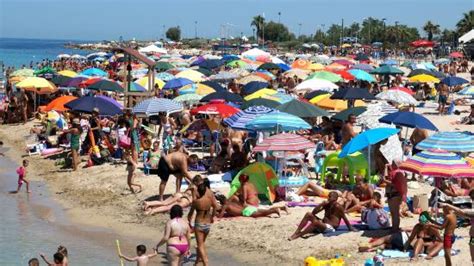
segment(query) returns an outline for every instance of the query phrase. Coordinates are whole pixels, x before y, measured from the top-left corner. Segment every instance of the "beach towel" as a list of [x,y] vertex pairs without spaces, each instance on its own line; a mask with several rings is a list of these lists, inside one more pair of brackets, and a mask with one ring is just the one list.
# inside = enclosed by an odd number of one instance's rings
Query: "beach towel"
[[288,202],[288,207],[316,207],[320,204],[313,202]]
[[[386,249],[382,251],[381,255],[386,258],[409,258],[412,256],[413,252],[414,251],[409,251],[405,252],[398,250],[388,249]],[[451,251],[451,255],[453,256],[459,254],[461,250],[457,249],[452,249]],[[438,253],[438,257],[443,257],[444,255],[444,250],[442,250]],[[425,254],[421,254],[419,255],[426,256],[426,254]]]

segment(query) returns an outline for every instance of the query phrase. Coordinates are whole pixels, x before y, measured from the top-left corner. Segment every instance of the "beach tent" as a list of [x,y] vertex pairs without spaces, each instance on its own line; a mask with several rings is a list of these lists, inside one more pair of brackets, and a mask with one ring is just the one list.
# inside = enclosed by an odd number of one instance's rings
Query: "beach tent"
[[249,177],[249,182],[253,184],[256,188],[259,194],[264,195],[271,203],[276,199],[275,190],[276,186],[278,186],[279,182],[278,178],[275,172],[270,165],[261,162],[257,162],[250,165],[238,172],[231,184],[231,188],[228,197],[230,197],[235,194],[241,186],[239,179],[239,176],[246,173]]
[[167,54],[167,50],[163,48],[157,47],[157,46],[153,44],[139,49],[139,52],[144,53],[154,53]]
[[351,184],[355,184],[355,175],[359,174],[369,179],[369,173],[368,169],[369,165],[366,158],[362,153],[358,152],[353,153],[343,158],[339,158],[339,151],[327,155],[325,159],[321,168],[321,182],[323,183],[325,182],[326,172],[327,168],[337,168],[337,173],[336,178],[340,181],[342,177],[343,171],[347,165],[349,179]]

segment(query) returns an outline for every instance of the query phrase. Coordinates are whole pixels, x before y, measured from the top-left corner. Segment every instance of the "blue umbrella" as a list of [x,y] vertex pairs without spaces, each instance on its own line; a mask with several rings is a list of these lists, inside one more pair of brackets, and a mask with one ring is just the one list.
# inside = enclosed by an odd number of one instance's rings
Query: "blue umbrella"
[[197,66],[209,69],[214,69],[219,67],[223,65],[224,63],[224,61],[219,59],[207,59],[203,60],[197,60],[190,65],[193,66]]
[[156,74],[155,78],[160,79],[166,82],[175,78],[172,74],[166,72],[163,72]]
[[413,128],[418,128],[431,130],[438,131],[437,127],[433,123],[423,116],[419,114],[412,112],[402,111],[392,113],[384,116],[379,119],[379,122],[398,125],[399,126],[403,126]]
[[80,75],[91,76],[95,76],[106,77],[108,75],[107,72],[104,71],[100,69],[96,68],[88,68],[80,73]]
[[246,95],[252,94],[253,93],[261,89],[266,88],[270,85],[266,82],[252,81],[243,86],[242,92]]
[[368,64],[359,63],[361,64],[356,64],[351,67],[353,69],[358,69],[366,71],[371,71],[375,68],[374,67]]
[[207,86],[212,88],[213,89],[217,92],[222,91],[227,91],[227,89],[226,89],[221,85],[217,82],[215,81],[204,81],[200,83],[203,84]]
[[163,89],[175,89],[180,88],[187,85],[192,84],[194,82],[186,78],[176,78],[169,81],[164,85]]
[[296,116],[282,112],[266,114],[260,116],[247,123],[245,127],[248,129],[258,131],[272,131],[279,132],[292,131],[304,129],[309,129],[312,127],[302,119]]
[[386,139],[393,135],[397,134],[399,131],[398,129],[390,128],[374,128],[376,129],[371,129],[361,133],[355,137],[344,146],[338,157],[341,158],[345,157],[353,153],[361,150],[367,147],[368,149],[368,161],[369,165],[368,169],[368,173],[369,179],[371,175],[370,173],[371,155],[370,146]]
[[246,125],[247,123],[264,114],[279,112],[271,108],[263,106],[253,106],[243,110],[242,110],[228,118],[224,119],[224,121],[223,122],[229,126],[234,129],[241,130],[247,130]]
[[469,81],[460,77],[450,76],[441,80],[441,83],[446,84],[448,86],[454,86],[461,85],[467,83],[469,83]]
[[375,78],[365,71],[360,69],[351,69],[347,71],[354,76],[357,80],[361,80],[369,82],[375,82]]
[[474,136],[469,135],[459,132],[438,132],[417,144],[416,148],[422,150],[437,149],[441,149],[446,151],[455,152],[470,152],[474,151]]
[[386,60],[379,65],[398,65],[398,62],[396,60],[392,59],[387,59],[389,60]]
[[278,63],[277,65],[279,66],[281,70],[285,72],[286,71],[290,70],[292,68],[288,65],[283,63]]
[[85,96],[72,101],[65,104],[66,107],[74,111],[81,112],[92,113],[94,108],[99,108],[99,115],[113,115],[122,114],[122,110],[116,105],[110,101],[100,97]]
[[228,91],[216,91],[218,92],[214,92],[207,95],[200,100],[202,102],[208,102],[212,100],[220,99],[224,100],[228,102],[243,102],[243,98],[239,95]]
[[225,54],[227,55],[223,55],[222,60],[224,60],[226,62],[234,61],[235,60],[239,60],[240,58],[236,55],[231,55]]
[[178,102],[169,99],[153,97],[145,100],[139,103],[133,107],[132,112],[137,115],[148,116],[157,115],[160,113],[171,113],[181,111],[183,108],[182,104]]

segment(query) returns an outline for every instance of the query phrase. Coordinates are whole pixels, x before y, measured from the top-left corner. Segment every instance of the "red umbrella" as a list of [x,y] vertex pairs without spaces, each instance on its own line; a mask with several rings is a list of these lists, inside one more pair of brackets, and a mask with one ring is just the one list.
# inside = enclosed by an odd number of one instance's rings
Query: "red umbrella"
[[193,109],[192,108],[191,113],[192,115],[201,114],[220,114],[221,117],[226,118],[231,116],[236,113],[240,111],[239,109],[226,104],[221,100],[212,100],[210,103]]
[[340,75],[343,79],[348,80],[353,80],[356,78],[353,75],[345,70],[342,70],[338,71],[332,71],[336,74]]
[[449,54],[449,57],[454,58],[462,58],[465,56],[461,53],[456,51],[457,52],[453,52]]
[[103,80],[103,78],[91,78],[89,79],[88,79],[84,81],[79,84],[80,87],[87,87],[99,81]]
[[414,92],[411,90],[405,87],[393,87],[388,90],[399,90],[411,95],[414,95]]
[[411,43],[412,46],[417,47],[432,47],[436,44],[434,42],[426,40],[416,40]]
[[338,60],[334,60],[333,63],[337,63],[345,66],[348,67],[354,64],[354,63],[346,59],[336,59]]
[[295,134],[287,133],[283,133],[281,134],[275,135],[265,139],[252,150],[255,151],[297,151],[315,148],[315,144],[309,140],[301,136]]

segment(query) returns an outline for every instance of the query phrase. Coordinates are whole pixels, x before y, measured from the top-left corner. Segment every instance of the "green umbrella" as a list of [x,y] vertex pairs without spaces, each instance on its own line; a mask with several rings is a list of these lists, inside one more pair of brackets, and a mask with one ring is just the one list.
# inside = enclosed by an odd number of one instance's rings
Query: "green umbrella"
[[306,80],[313,79],[321,79],[329,81],[335,83],[343,80],[342,77],[334,73],[326,71],[318,71],[308,76]]
[[315,117],[320,116],[329,116],[328,112],[322,109],[311,104],[305,102],[299,101],[295,99],[288,102],[277,107],[275,108],[278,110],[284,112],[303,118]]
[[403,74],[405,73],[401,70],[395,67],[388,65],[384,65],[382,66],[377,68],[371,71],[370,74],[388,75],[392,75]]
[[11,77],[17,76],[26,77],[33,77],[34,75],[34,70],[32,69],[28,69],[24,68],[26,69],[21,69],[17,70],[10,74]]
[[157,62],[155,66],[155,69],[159,72],[163,72],[168,70],[171,69],[175,68],[175,66],[168,62]]
[[189,94],[184,94],[177,97],[173,99],[175,101],[183,103],[183,102],[190,103],[198,103],[203,97],[204,96],[193,93],[187,93]]
[[46,66],[39,70],[36,70],[34,73],[34,75],[38,76],[39,75],[49,74],[53,74],[57,71],[56,70],[48,66]]
[[367,110],[367,107],[352,107],[337,113],[333,116],[332,115],[331,119],[336,120],[342,121],[346,121],[350,115],[354,115],[357,116],[361,114]]
[[262,98],[258,98],[247,101],[244,101],[241,107],[242,110],[249,108],[247,107],[256,106],[265,106],[271,108],[275,108],[282,104],[279,103],[279,102],[268,99]]
[[124,88],[117,83],[118,82],[107,80],[101,80],[97,82],[96,82],[86,88],[90,90],[110,91],[114,91],[123,92],[124,90]]
[[247,66],[248,64],[245,62],[241,60],[235,60],[228,62],[226,65],[226,66],[234,68],[242,67],[242,68]]
[[205,68],[200,67],[195,70],[197,71],[208,77],[212,75],[212,72],[209,70]]
[[280,70],[281,68],[280,66],[274,63],[265,63],[261,65],[258,68],[258,69],[271,70],[275,69]]

